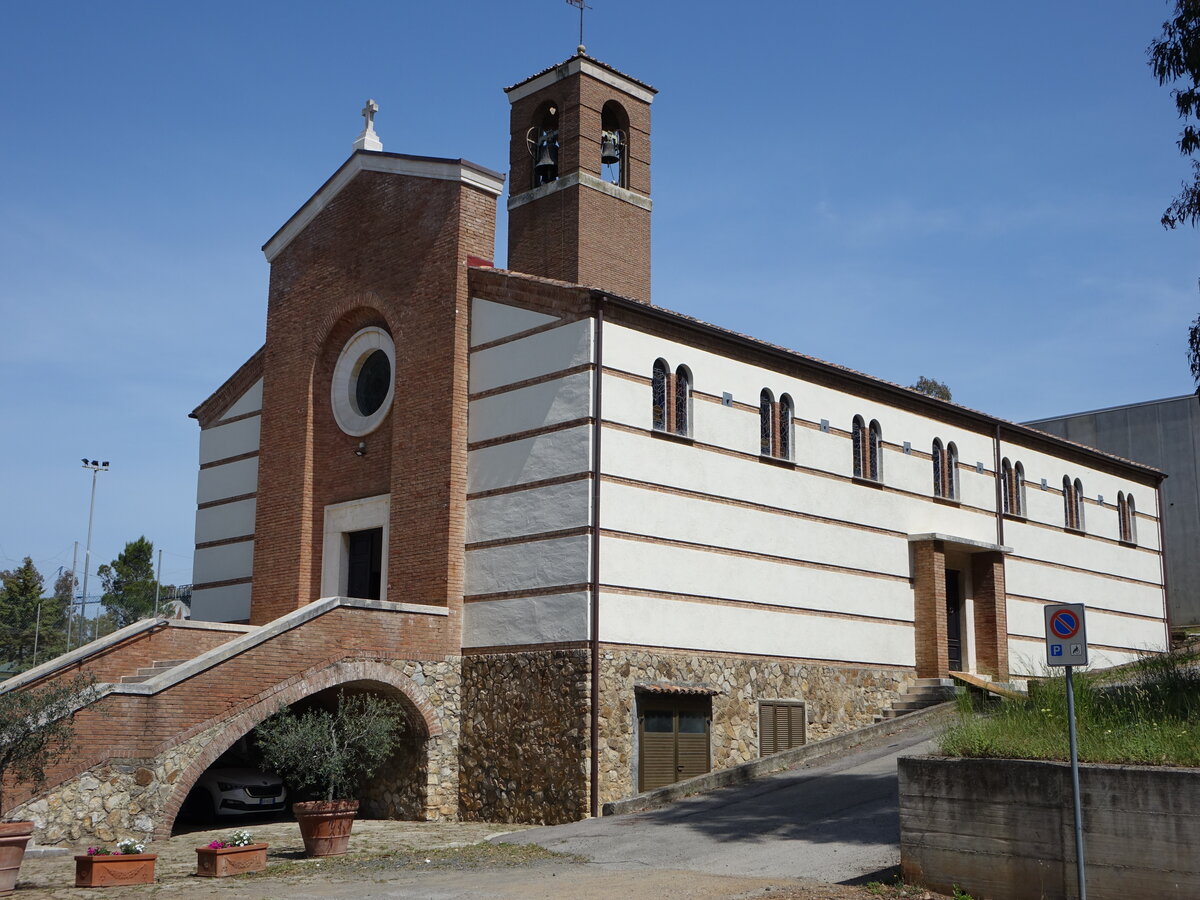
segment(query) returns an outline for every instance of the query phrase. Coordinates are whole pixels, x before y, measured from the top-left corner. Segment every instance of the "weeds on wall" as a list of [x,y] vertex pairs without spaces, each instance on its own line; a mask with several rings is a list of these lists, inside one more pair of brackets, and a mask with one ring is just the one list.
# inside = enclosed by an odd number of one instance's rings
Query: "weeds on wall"
[[[1079,754],[1081,762],[1200,767],[1200,662],[1195,651],[1178,651],[1149,655],[1128,666],[1098,672],[1076,671],[1074,678]],[[960,695],[958,720],[941,737],[941,751],[947,756],[1057,760],[1068,759],[1068,733],[1065,677],[1057,673],[1031,683],[1028,697],[996,703],[968,694]]]

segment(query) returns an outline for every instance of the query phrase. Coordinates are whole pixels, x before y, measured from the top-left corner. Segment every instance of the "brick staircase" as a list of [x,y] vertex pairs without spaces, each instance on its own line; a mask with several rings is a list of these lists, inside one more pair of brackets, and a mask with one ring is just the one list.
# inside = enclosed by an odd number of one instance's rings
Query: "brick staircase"
[[186,659],[176,659],[174,660],[153,660],[150,667],[141,667],[136,670],[136,674],[121,676],[118,683],[125,684],[140,683],[172,669],[190,660]]
[[874,717],[876,722],[899,717],[912,712],[952,700],[956,694],[955,681],[950,678],[920,678],[886,709]]

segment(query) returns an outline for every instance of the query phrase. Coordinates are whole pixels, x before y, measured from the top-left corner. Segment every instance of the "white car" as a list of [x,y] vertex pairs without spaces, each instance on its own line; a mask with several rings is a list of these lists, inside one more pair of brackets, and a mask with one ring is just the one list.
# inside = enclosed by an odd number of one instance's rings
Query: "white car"
[[211,802],[211,813],[217,817],[224,817],[283,811],[287,805],[287,791],[281,778],[277,775],[252,768],[217,767],[208,769],[197,781],[195,790],[208,796]]

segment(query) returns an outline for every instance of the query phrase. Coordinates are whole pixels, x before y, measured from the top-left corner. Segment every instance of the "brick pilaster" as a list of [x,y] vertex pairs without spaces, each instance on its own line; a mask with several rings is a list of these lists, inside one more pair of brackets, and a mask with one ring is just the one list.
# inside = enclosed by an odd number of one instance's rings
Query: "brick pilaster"
[[914,545],[913,552],[915,601],[914,620],[917,677],[947,677],[949,670],[946,609],[945,555],[944,544],[939,541],[923,541]]
[[974,609],[974,632],[977,668],[981,673],[990,674],[1000,680],[1006,680],[1008,676],[1008,649],[1004,557],[1001,552],[977,553],[972,558],[972,577]]

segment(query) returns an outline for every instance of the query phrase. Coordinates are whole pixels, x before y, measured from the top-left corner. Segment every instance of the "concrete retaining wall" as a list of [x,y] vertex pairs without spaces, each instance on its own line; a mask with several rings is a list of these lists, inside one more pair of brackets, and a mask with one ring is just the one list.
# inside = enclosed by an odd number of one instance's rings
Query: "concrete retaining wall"
[[[950,894],[953,884],[987,900],[1064,900],[1077,896],[1070,770],[1066,763],[1013,760],[922,758],[901,758],[899,765],[902,874],[906,879]],[[1088,896],[1093,900],[1125,900],[1132,897],[1200,897],[1200,769],[1083,765],[1080,770]]]

